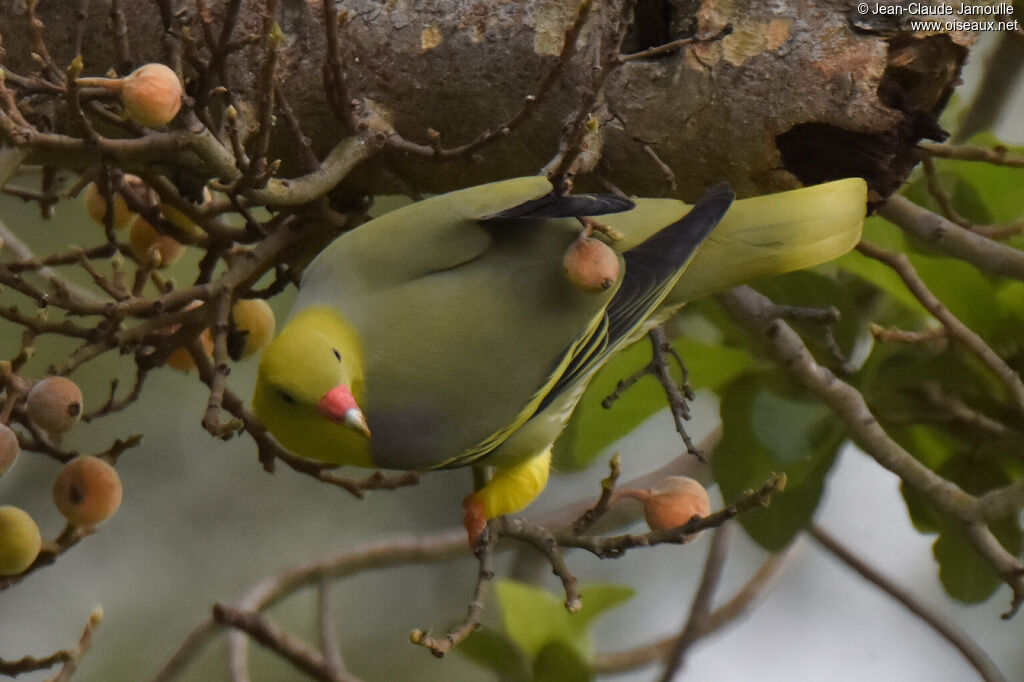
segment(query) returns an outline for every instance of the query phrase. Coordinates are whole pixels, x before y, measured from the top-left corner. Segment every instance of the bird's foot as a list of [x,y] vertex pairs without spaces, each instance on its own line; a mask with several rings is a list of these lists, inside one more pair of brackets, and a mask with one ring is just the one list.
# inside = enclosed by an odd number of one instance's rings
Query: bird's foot
[[463,500],[464,516],[464,525],[467,532],[467,537],[470,548],[476,551],[487,524],[487,519],[483,501],[475,494],[470,494]]

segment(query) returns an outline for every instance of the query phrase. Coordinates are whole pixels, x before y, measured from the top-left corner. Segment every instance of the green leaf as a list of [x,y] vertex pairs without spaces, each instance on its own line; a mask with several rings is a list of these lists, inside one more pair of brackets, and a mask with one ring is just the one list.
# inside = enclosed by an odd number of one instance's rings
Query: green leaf
[[967,103],[962,95],[960,91],[954,91],[949,98],[947,103],[943,110],[939,116],[939,125],[945,130],[955,130],[961,127],[967,107]]
[[[1003,583],[989,561],[983,558],[969,541],[960,525],[948,524],[939,536],[933,546],[933,554],[939,565],[939,578],[946,592],[952,597],[965,603],[981,603],[990,598]],[[1019,555],[1022,547],[1022,533],[1016,517],[1012,516],[990,523],[989,528],[1004,548],[1013,555]]]
[[[950,346],[944,349],[915,344],[884,343],[877,345],[857,378],[859,387],[872,410],[890,428],[916,422],[932,423],[946,421],[946,429],[951,433],[963,435],[961,426],[944,418],[942,412],[928,396],[928,390],[932,389],[982,413],[998,416],[1005,412],[1007,390],[975,356],[956,346]],[[926,462],[930,466],[936,466],[938,462]]]
[[[1001,223],[1014,221],[1024,215],[1024,194],[1020,190],[1024,175],[1023,169],[978,162],[947,160],[935,161],[941,170],[954,172],[970,188],[978,205],[983,206],[984,215],[980,217],[972,215],[970,206],[963,208],[967,217],[979,220],[987,216],[988,220]],[[991,148],[1004,143],[990,133],[982,133],[971,138],[966,144]],[[1008,151],[1017,154],[1024,154],[1024,147],[1016,146],[1007,146]],[[954,203],[960,196],[953,194]]]
[[615,356],[595,375],[563,433],[556,442],[554,449],[554,467],[564,471],[578,470],[585,467],[607,446],[630,432],[650,416],[667,407],[664,392],[654,375],[643,376],[614,402],[610,409],[605,409],[601,404],[604,399],[615,391],[618,382],[640,371],[651,361],[650,342],[643,338]]
[[[937,512],[925,496],[904,486],[903,493],[913,518],[926,519],[925,530],[938,531],[939,535],[933,545],[933,554],[938,564],[940,581],[950,596],[965,603],[980,603],[991,597],[1001,584],[1001,580],[989,562],[979,555],[964,532],[961,524]],[[939,475],[975,495],[1007,485],[1013,480],[1007,473],[998,458],[988,456],[978,457],[975,450],[963,450],[949,454],[937,469]],[[1024,541],[1016,515],[1012,515],[989,525],[990,529],[1003,546],[1012,554],[1018,555]]]
[[1013,325],[1019,330],[1024,324],[1024,282],[1017,280],[1011,280],[1001,284],[996,294],[997,300],[1002,309],[1013,318]]
[[976,552],[964,533],[958,529],[949,529],[941,534],[933,545],[933,554],[939,566],[939,577],[943,587],[950,596],[965,603],[980,603],[986,601],[998,588],[1001,582],[991,565]]
[[[642,370],[651,362],[651,344],[645,337],[613,357],[595,376],[554,448],[554,466],[561,471],[579,470],[587,466],[607,447],[632,431],[657,412],[668,409],[664,389],[653,375],[644,376],[620,396],[609,409],[603,408],[602,401],[616,390],[619,381]],[[689,368],[691,385],[697,390],[721,386],[748,368],[753,361],[748,352],[682,337],[672,344]]]
[[[904,237],[897,227],[879,218],[872,218],[865,222],[864,239],[892,251],[907,253],[915,270],[928,287],[954,315],[982,336],[989,338],[1017,322],[999,300],[997,280],[983,273],[968,263],[936,253],[932,248]],[[837,261],[842,268],[873,284],[910,310],[928,320],[931,316],[909,290],[895,271],[878,261],[866,257],[857,252],[850,252]]]
[[506,635],[485,628],[474,632],[454,650],[470,660],[500,675],[503,682],[527,682],[530,678],[530,668],[529,663],[523,652]]
[[918,274],[932,292],[953,314],[974,331],[986,338],[993,336],[1011,320],[1006,311],[999,303],[994,280],[971,265],[958,259],[911,254],[910,259]]
[[[927,311],[907,288],[900,277],[889,266],[855,251],[850,251],[835,262],[843,269],[859,277],[879,288],[908,309],[922,315],[927,315]],[[863,234],[864,240],[890,250],[903,252],[906,248],[901,231],[895,226],[881,218],[872,217],[865,220]]]
[[582,600],[582,608],[570,617],[570,625],[575,629],[581,632],[589,628],[593,621],[604,613],[629,600],[635,595],[635,590],[627,586],[614,584],[589,584],[581,594]]
[[509,580],[500,580],[495,585],[497,600],[501,608],[503,626],[508,637],[530,658],[535,658],[546,644],[553,641],[569,642],[575,635],[567,620],[569,615],[562,602],[549,593],[539,588],[520,582]]
[[510,580],[499,580],[495,586],[497,599],[501,609],[504,628],[510,640],[530,658],[536,658],[544,647],[553,642],[558,642],[574,648],[579,655],[586,658],[590,651],[588,628],[597,617],[632,597],[634,592],[631,588],[610,584],[591,584],[581,588],[582,608],[576,613],[568,613],[562,601],[546,591],[528,584]]
[[828,408],[817,402],[792,395],[773,371],[743,376],[728,387],[723,396],[721,406],[723,436],[712,461],[713,472],[726,500],[736,499],[744,490],[760,487],[773,472],[786,472],[787,486],[784,494],[776,496],[768,508],[750,510],[739,517],[740,522],[755,541],[771,551],[785,546],[811,519],[824,489],[825,478],[845,437],[844,429]]
[[751,355],[743,350],[683,337],[672,342],[673,346],[688,367],[690,384],[694,390],[710,389],[716,391],[750,368],[754,361]]
[[787,475],[787,482],[800,483],[800,473],[806,473],[805,463],[812,458],[817,443],[831,426],[827,420],[831,415],[829,408],[822,404],[790,399],[762,389],[755,394],[751,408],[752,435],[769,451],[773,461],[780,467],[795,472]]
[[562,642],[555,641],[548,644],[540,651],[534,662],[533,671],[533,682],[589,682],[595,678],[587,662],[576,649]]
[[[989,562],[981,557],[967,539],[959,523],[947,521],[933,548],[933,553],[939,564],[941,582],[950,596],[967,603],[976,603],[989,599],[1002,582]],[[969,493],[978,495],[1007,485],[1013,481],[996,458],[975,456],[975,452],[965,451],[947,459],[938,470],[939,475],[955,483]],[[1022,547],[1022,535],[1017,515],[1012,515],[990,524],[989,528],[1005,549],[1014,556],[1019,555]]]
[[[934,427],[919,424],[904,429],[890,430],[890,433],[898,443],[925,465],[934,470],[950,457],[955,444],[947,434]],[[924,534],[939,533],[944,523],[941,514],[919,493],[901,482],[900,490],[908,510],[910,520],[918,532]]]

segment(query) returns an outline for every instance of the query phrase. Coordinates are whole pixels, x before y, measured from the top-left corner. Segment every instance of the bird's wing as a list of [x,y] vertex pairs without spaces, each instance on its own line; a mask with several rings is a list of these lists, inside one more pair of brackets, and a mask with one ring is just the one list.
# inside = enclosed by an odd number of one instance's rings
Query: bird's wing
[[572,357],[567,369],[551,386],[538,407],[538,412],[557,399],[562,392],[600,365],[638,330],[679,281],[695,253],[729,209],[734,197],[732,190],[724,183],[713,188],[683,217],[658,231],[641,243],[624,253],[625,273],[621,285],[609,303],[600,325],[596,326],[585,343],[578,349],[570,349]]
[[[365,272],[367,259],[382,263],[388,258],[372,252],[371,244],[348,250],[346,235],[337,240],[342,247],[334,262],[352,264],[352,268],[329,282],[334,289],[306,300],[307,281],[300,301],[322,302],[325,298],[359,329],[364,339],[366,390],[363,406],[374,435],[371,444],[374,459],[382,465],[397,468],[434,468],[464,464],[494,449],[532,415],[542,397],[580,352],[590,352],[589,342],[603,324],[606,307],[617,287],[595,294],[576,291],[564,275],[561,258],[582,227],[572,216],[629,209],[632,201],[597,195],[556,196],[545,194],[474,220],[455,217],[449,227],[429,226],[432,234],[445,234],[460,254],[454,258],[425,253],[430,266],[402,263],[403,276]],[[465,241],[477,241],[486,248],[466,249]],[[376,248],[390,248],[389,238],[375,242]],[[355,232],[377,230],[375,220]],[[423,250],[445,248],[436,242],[422,245]],[[399,228],[385,224],[393,240]],[[436,266],[447,258],[448,267]]]
[[482,218],[483,221],[496,221],[500,220],[577,217],[603,215],[627,211],[635,207],[635,202],[627,198],[608,194],[581,194],[560,196],[550,193],[544,196],[527,201],[519,205]]
[[387,287],[435,272],[452,269],[479,256],[492,246],[491,234],[479,225],[480,219],[549,195],[551,191],[550,181],[540,175],[495,182],[439,195],[398,208],[372,220],[342,235],[320,253],[305,270],[302,282],[302,298],[321,299],[331,297],[331,289],[343,289],[348,297],[365,288]]
[[662,229],[623,255],[625,265],[620,285],[604,309],[598,313],[562,354],[556,367],[542,387],[535,393],[513,421],[484,441],[442,464],[443,468],[466,465],[488,454],[536,414],[540,413],[569,389],[599,366],[639,329],[679,279],[697,248],[708,236],[728,209],[734,197],[732,190],[724,183],[709,191],[686,216]]

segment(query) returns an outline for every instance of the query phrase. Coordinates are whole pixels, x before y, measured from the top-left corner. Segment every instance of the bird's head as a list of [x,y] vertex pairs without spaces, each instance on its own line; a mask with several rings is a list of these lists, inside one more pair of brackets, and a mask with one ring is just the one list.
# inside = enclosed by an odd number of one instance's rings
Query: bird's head
[[318,461],[361,466],[374,466],[369,456],[370,431],[359,403],[364,393],[362,350],[356,331],[336,312],[326,307],[310,307],[296,314],[267,348],[261,359],[253,403],[256,414],[278,440],[297,455]]

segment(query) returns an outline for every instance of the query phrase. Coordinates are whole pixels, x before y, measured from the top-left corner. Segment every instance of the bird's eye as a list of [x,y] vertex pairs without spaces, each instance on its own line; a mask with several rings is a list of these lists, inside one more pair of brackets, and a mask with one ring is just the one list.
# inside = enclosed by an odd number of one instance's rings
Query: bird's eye
[[340,352],[336,349],[332,349],[332,351],[335,357],[339,362],[341,361],[341,357]]
[[282,390],[277,390],[278,394],[281,399],[287,403],[293,405],[297,404],[296,399],[290,394]]

